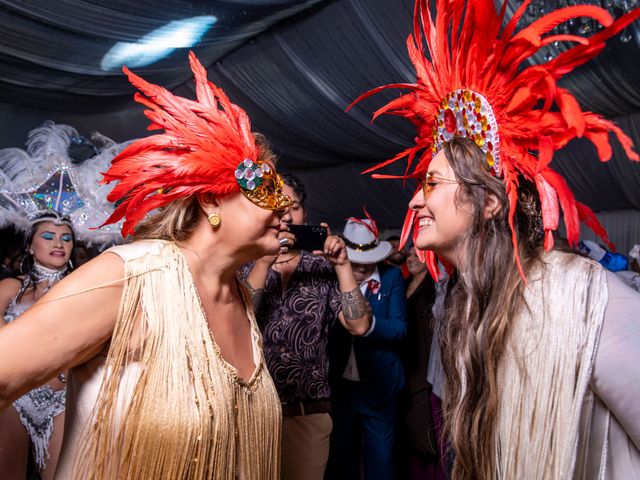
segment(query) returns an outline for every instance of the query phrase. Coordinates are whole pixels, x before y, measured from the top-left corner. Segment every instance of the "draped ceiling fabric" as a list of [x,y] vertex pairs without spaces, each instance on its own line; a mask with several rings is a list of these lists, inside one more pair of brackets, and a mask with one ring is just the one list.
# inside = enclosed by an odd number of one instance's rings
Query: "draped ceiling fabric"
[[[215,15],[219,20],[194,49],[208,69],[211,80],[224,88],[233,100],[247,109],[255,129],[266,134],[281,157],[281,167],[299,174],[308,186],[310,221],[326,220],[340,228],[347,216],[360,215],[363,204],[384,228],[397,228],[402,222],[407,202],[415,185],[403,186],[401,181],[376,181],[358,174],[367,166],[388,158],[409,145],[415,133],[410,123],[384,117],[370,125],[371,113],[398,93],[384,93],[361,104],[345,115],[345,107],[362,92],[378,85],[416,80],[404,45],[411,28],[413,0],[281,0],[173,1],[169,2],[109,0],[0,0],[0,125],[0,147],[22,145],[28,131],[47,119],[70,124],[82,132],[97,130],[119,141],[144,134],[145,120],[131,102],[132,89],[122,74],[100,70],[100,59],[117,41],[135,41],[150,31],[173,20],[202,15]],[[615,139],[613,160],[601,165],[591,144],[577,139],[554,157],[554,166],[566,176],[578,199],[592,207],[603,219],[609,215],[625,220],[610,222],[612,238],[625,250],[640,225],[640,164],[629,163]],[[562,83],[576,94],[582,106],[616,120],[640,147],[640,24],[631,26],[632,41],[613,40],[597,60],[571,73]],[[194,96],[184,49],[179,49],[158,63],[133,70],[150,80],[173,88],[179,95]],[[510,0],[510,9],[521,2]]]
[[[69,112],[91,112],[116,110],[129,104],[131,96],[131,86],[120,70],[105,72],[101,67],[101,60],[117,42],[136,42],[149,33],[173,21],[202,16],[215,16],[217,21],[212,29],[203,36],[198,44],[198,53],[203,64],[212,63],[279,21],[311,6],[321,0],[233,0],[221,1],[199,0],[174,0],[163,2],[152,0],[1,0],[0,5],[0,101]],[[182,83],[191,76],[186,60],[186,52],[179,49],[163,60],[143,69],[149,81],[172,88]]]

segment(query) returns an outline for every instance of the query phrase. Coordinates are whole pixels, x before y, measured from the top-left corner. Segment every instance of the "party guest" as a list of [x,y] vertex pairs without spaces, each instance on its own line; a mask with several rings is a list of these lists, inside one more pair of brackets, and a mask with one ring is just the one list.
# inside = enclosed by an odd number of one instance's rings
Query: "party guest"
[[407,331],[405,285],[399,269],[382,263],[392,253],[392,247],[388,242],[380,241],[377,226],[371,218],[360,219],[350,218],[345,226],[343,235],[356,280],[370,307],[373,315],[372,326],[362,337],[355,337],[344,329],[336,329],[332,343],[331,367],[333,382],[334,427],[331,446],[333,478],[356,479],[362,462],[366,480],[382,479],[387,480],[394,477],[394,453],[397,418],[397,397],[405,383],[399,350]]
[[443,449],[440,443],[439,433],[442,429],[442,422],[440,400],[432,393],[432,386],[427,380],[427,374],[431,347],[433,340],[433,323],[432,308],[436,293],[435,282],[429,274],[426,266],[418,257],[414,247],[410,247],[406,264],[411,276],[407,282],[407,334],[402,351],[402,358],[408,387],[401,398],[400,417],[401,422],[398,455],[399,478],[428,480],[445,479],[445,474],[441,458]]
[[165,130],[132,143],[116,157],[104,180],[119,181],[107,199],[120,202],[107,223],[123,220],[122,236],[133,235],[134,242],[110,249],[61,280],[32,307],[0,331],[0,409],[62,370],[69,369],[64,440],[56,474],[57,479],[142,479],[233,480],[278,480],[281,414],[277,393],[264,363],[261,335],[254,319],[251,298],[236,276],[239,266],[280,249],[281,220],[291,201],[282,191],[282,182],[274,169],[274,157],[261,136],[252,133],[246,113],[206,78],[205,69],[191,52],[190,61],[195,77],[196,101],[178,97],[124,69],[133,84],[142,91],[136,98],[145,105],[153,127]]
[[[265,358],[282,403],[283,422],[282,429],[282,480],[323,480],[328,458],[331,429],[328,345],[329,331],[339,323],[355,335],[366,332],[370,324],[370,316],[348,260],[343,239],[334,235],[328,235],[323,251],[310,252],[296,249],[294,235],[284,230],[280,235],[283,246],[279,255],[265,256],[244,268],[242,274],[257,301],[257,318],[263,333]],[[302,181],[294,175],[285,173],[283,191],[293,200],[290,210],[282,219],[285,225],[301,225],[305,223],[306,192]]]
[[[580,66],[606,47],[604,42],[640,18],[640,8],[614,20],[607,10],[592,5],[574,6],[550,12],[526,25],[519,25],[526,3],[512,15],[509,8],[497,9],[494,3],[444,0],[416,0],[413,34],[406,43],[417,72],[416,83],[374,88],[360,99],[390,87],[408,90],[377,111],[404,117],[416,127],[415,143],[393,159],[408,157],[407,176],[420,180],[405,217],[404,237],[414,230],[414,242],[433,275],[438,277],[437,256],[451,272],[442,297],[437,299],[434,312],[442,362],[445,434],[452,451],[451,479],[486,479],[637,478],[640,471],[640,349],[639,295],[595,261],[554,248],[555,234],[562,214],[569,244],[576,245],[581,221],[592,228],[606,244],[611,244],[593,211],[575,199],[565,179],[552,167],[553,154],[578,136],[593,142],[602,161],[610,159],[609,133],[616,135],[630,159],[640,161],[629,137],[612,122],[592,112],[583,111],[571,91],[558,85],[565,74]],[[571,22],[587,15],[604,26],[589,37],[555,35],[549,29],[560,21]],[[543,60],[539,50],[554,40],[560,43],[558,54]]]

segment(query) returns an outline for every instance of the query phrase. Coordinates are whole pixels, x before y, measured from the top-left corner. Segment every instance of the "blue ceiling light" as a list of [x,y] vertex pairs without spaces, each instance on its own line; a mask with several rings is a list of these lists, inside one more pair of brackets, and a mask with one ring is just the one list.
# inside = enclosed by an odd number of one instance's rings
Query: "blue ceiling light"
[[217,16],[199,16],[171,22],[149,33],[136,42],[117,42],[101,60],[101,68],[105,71],[120,69],[123,64],[130,68],[143,67],[154,63],[172,53],[175,49],[193,47],[200,39],[217,21]]

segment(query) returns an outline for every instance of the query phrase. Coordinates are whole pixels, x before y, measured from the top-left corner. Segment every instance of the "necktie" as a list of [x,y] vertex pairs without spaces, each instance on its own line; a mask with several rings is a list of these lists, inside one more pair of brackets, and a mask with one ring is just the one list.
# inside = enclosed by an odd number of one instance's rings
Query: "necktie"
[[377,280],[373,279],[369,279],[367,282],[367,288],[369,292],[373,294],[377,294],[379,290],[380,286],[380,284]]

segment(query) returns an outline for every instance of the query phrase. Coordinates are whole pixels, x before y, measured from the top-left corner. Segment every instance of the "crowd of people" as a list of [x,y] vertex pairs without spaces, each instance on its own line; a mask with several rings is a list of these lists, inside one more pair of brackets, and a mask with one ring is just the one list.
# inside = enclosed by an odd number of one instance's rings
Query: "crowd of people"
[[[556,232],[561,212],[572,248],[577,243],[580,220],[593,227],[604,243],[609,242],[592,211],[575,200],[563,179],[548,166],[552,153],[578,134],[568,128],[565,105],[577,103],[568,91],[549,85],[571,67],[583,63],[616,32],[640,16],[640,9],[608,25],[592,40],[567,49],[567,55],[545,65],[513,69],[539,48],[548,20],[496,38],[503,16],[487,8],[483,15],[461,15],[465,2],[437,0],[437,20],[434,25],[429,0],[416,0],[415,28],[408,50],[417,70],[416,84],[394,84],[408,92],[378,111],[410,119],[419,128],[415,146],[404,152],[415,164],[403,178],[418,180],[400,236],[382,237],[376,220],[365,210],[363,216],[350,217],[337,235],[324,222],[313,226],[321,241],[313,247],[302,247],[299,227],[307,223],[304,182],[291,173],[278,173],[277,159],[264,136],[252,132],[247,114],[207,79],[205,69],[192,52],[189,57],[195,83],[196,101],[181,98],[125,69],[154,128],[163,131],[129,144],[114,159],[103,180],[117,183],[106,198],[115,206],[105,223],[120,225],[124,242],[101,253],[85,247],[85,264],[78,265],[80,230],[96,226],[79,225],[55,207],[31,212],[25,237],[5,229],[0,304],[0,471],[3,478],[111,479],[111,478],[225,480],[638,478],[640,472],[640,295],[633,288],[640,268],[638,247],[630,252],[630,261],[589,240],[580,244],[580,252],[561,246]],[[632,160],[639,160],[623,132],[594,114],[571,110],[572,126],[578,114],[585,137],[603,142],[602,133],[617,134]],[[541,105],[542,98],[560,105],[559,113]],[[479,56],[463,66],[467,47]],[[479,49],[479,43],[494,40],[492,51]],[[631,274],[615,276],[610,270],[631,269]],[[457,32],[464,41],[443,41]]]
[[[433,306],[438,292],[443,290],[429,274],[415,247],[399,248],[397,235],[382,241],[372,218],[350,218],[339,236],[330,236],[326,246],[333,254],[325,258],[324,251],[298,250],[288,225],[305,225],[307,193],[302,181],[291,173],[282,173],[282,192],[291,199],[291,206],[282,213],[277,252],[245,264],[237,271],[250,295],[260,333],[265,364],[274,383],[281,406],[282,418],[280,461],[281,479],[365,478],[370,479],[446,479],[447,459],[443,439],[442,384],[426,374],[442,361],[431,356],[431,348],[438,349],[434,332]],[[34,219],[32,229],[24,239],[7,229],[3,263],[8,267],[0,286],[0,303],[7,325],[28,309],[60,280],[82,264],[76,261],[78,245],[70,220],[48,211]],[[0,465],[7,478],[54,478],[62,443],[67,372],[62,373],[28,392],[0,415]],[[584,240],[576,253],[602,261],[605,247]],[[636,248],[627,257],[615,254],[635,274],[640,273]],[[252,377],[250,365],[243,371],[245,379]],[[360,323],[353,313],[362,312]]]
[[[329,235],[323,251],[298,250],[288,225],[305,225],[306,190],[302,181],[293,174],[283,173],[282,191],[292,202],[279,219],[278,251],[243,265],[237,272],[249,292],[256,314],[266,366],[276,388],[282,411],[281,456],[281,479],[357,478],[361,474],[368,478],[424,478],[425,472],[443,472],[430,478],[445,478],[435,425],[442,422],[437,400],[425,378],[432,338],[431,309],[435,295],[435,284],[412,247],[407,255],[398,245],[398,236],[382,241],[373,218],[349,218],[341,235]],[[25,240],[6,229],[5,259],[7,270],[0,285],[0,298],[6,325],[25,312],[51,288],[80,265],[76,260],[79,246],[70,220],[52,211],[37,215]],[[21,397],[2,413],[0,436],[0,466],[7,478],[54,478],[63,438],[67,371],[63,372]],[[253,370],[250,364],[237,372],[239,379],[249,380],[260,359],[256,359]],[[148,248],[135,253],[135,259],[155,253]],[[113,247],[110,251],[125,256],[129,247]],[[434,402],[436,416],[430,413]]]

